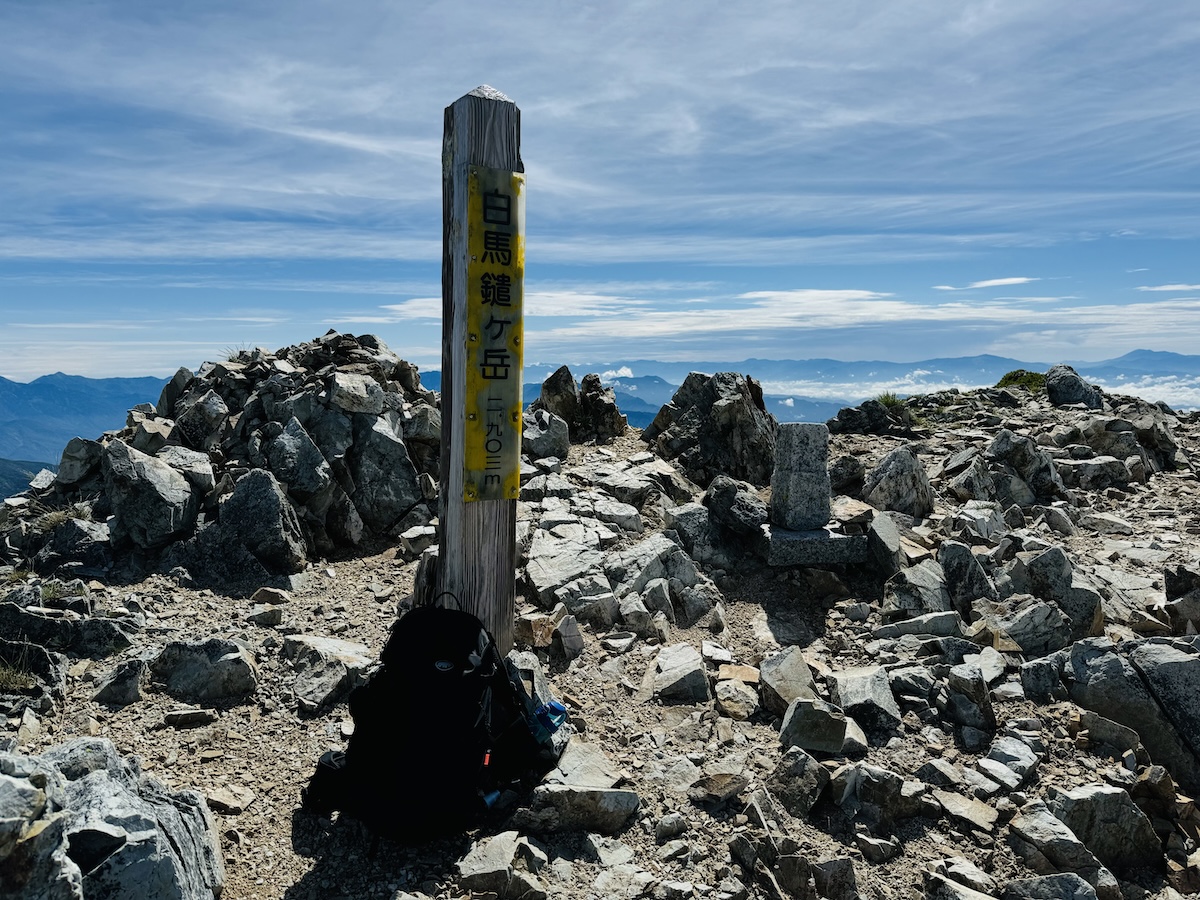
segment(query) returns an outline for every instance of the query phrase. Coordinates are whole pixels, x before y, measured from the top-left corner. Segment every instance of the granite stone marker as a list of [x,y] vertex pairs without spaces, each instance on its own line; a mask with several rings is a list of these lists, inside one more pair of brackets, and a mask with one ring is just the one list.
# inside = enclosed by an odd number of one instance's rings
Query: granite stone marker
[[831,514],[830,481],[827,468],[828,456],[828,428],[823,424],[789,423],[780,425],[777,434],[775,464],[772,480],[771,522],[774,526],[800,531],[822,528],[828,523]]

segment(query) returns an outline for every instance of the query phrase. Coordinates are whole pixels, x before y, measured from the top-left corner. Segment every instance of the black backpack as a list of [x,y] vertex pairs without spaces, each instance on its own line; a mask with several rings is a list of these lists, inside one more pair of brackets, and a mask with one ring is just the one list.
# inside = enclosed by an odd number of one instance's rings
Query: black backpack
[[557,757],[549,728],[540,720],[517,668],[500,657],[491,636],[474,615],[458,610],[427,606],[412,609],[396,622],[379,660],[382,664],[366,684],[352,691],[348,703],[355,727],[345,752],[331,751],[323,755],[302,797],[305,810],[322,814],[338,810],[362,821],[376,833],[401,841],[420,840],[464,830],[524,790],[556,765]]

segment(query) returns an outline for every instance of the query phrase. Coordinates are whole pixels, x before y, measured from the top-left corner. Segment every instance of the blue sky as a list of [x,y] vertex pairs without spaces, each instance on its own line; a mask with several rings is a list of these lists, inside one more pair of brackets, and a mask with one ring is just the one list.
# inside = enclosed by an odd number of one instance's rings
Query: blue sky
[[443,107],[482,82],[504,91],[521,106],[527,175],[527,362],[635,359],[738,360],[749,357],[907,360],[988,353],[1045,361],[1110,358],[1136,348],[1197,352],[1200,332],[1200,7],[1190,3],[1110,2],[685,2],[146,2],[0,1],[0,375],[22,381],[57,370],[86,375],[162,375],[245,346],[281,347],[333,329],[375,333],[424,369],[440,365],[440,149]]

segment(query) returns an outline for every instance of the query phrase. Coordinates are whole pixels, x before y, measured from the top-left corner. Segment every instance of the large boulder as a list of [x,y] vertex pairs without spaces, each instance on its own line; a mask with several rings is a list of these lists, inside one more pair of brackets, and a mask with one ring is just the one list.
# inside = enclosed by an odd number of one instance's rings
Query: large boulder
[[193,449],[207,451],[219,445],[227,424],[230,410],[223,398],[215,391],[210,389],[191,403],[178,417],[176,424],[177,431],[187,445]]
[[[992,467],[992,478],[996,485],[998,499],[1005,503],[1016,503],[1022,506],[1032,505],[1032,498],[1048,499],[1065,495],[1065,486],[1057,471],[1052,457],[1038,446],[1031,437],[1016,434],[1008,429],[1001,429],[986,450],[984,455]],[[1002,479],[1003,474],[1010,477],[1006,483]]]
[[601,834],[613,834],[621,830],[640,808],[640,796],[633,790],[562,784],[542,784],[535,789],[529,798],[528,806],[518,809],[510,823],[522,830],[540,834],[562,832],[595,832]]
[[546,409],[528,409],[523,415],[522,442],[522,451],[534,460],[552,457],[560,459],[566,459],[570,446],[570,435],[568,422]]
[[574,378],[568,367],[564,365],[551,374],[542,384],[540,395],[531,405],[531,409],[544,409],[570,424],[577,421],[580,407],[579,390]]
[[725,475],[718,475],[712,480],[702,502],[708,509],[711,520],[740,536],[755,538],[761,535],[762,526],[768,519],[768,507],[758,496],[752,485],[737,481]]
[[654,663],[655,673],[653,685],[654,695],[661,700],[669,702],[706,702],[711,696],[703,659],[699,652],[689,645],[680,643],[663,647],[659,652]]
[[797,747],[809,752],[837,756],[842,754],[847,730],[847,720],[842,710],[818,698],[811,699],[797,698],[786,709],[780,731],[780,743],[783,748]]
[[899,727],[901,720],[901,714],[890,685],[886,670],[878,666],[866,666],[843,669],[829,674],[826,679],[831,702],[850,716],[865,729],[876,734],[889,732]]
[[934,495],[927,475],[916,454],[909,447],[899,447],[885,455],[867,476],[862,493],[863,499],[877,509],[898,511],[917,518],[923,518],[933,511]]
[[303,570],[307,562],[306,546],[301,531],[299,521],[281,486],[271,473],[264,470],[252,470],[236,482],[233,492],[221,503],[218,524],[224,543],[243,547],[272,575],[292,574]]
[[363,522],[374,531],[381,534],[388,534],[423,498],[417,474],[402,438],[394,429],[387,417],[356,416],[354,433],[355,441],[349,453],[350,473],[356,490],[350,495]]
[[0,681],[0,715],[19,718],[26,708],[38,713],[52,713],[64,698],[67,684],[67,659],[64,655],[48,650],[37,644],[0,637],[0,669],[6,669],[11,673],[22,672],[27,678],[21,679],[10,676]]
[[202,642],[171,641],[151,662],[149,668],[151,675],[163,684],[166,691],[174,697],[193,702],[220,702],[233,699],[241,699],[253,694],[257,687],[257,667],[250,652],[244,647],[230,640],[213,637]]
[[379,415],[384,407],[384,396],[382,388],[373,378],[362,374],[347,372],[335,372],[330,380],[328,390],[330,403],[335,407],[347,413],[364,413],[372,415]]
[[98,475],[103,454],[103,447],[98,442],[75,437],[67,443],[62,453],[59,466],[54,483],[59,487],[65,489],[77,488]]
[[830,776],[825,767],[798,745],[790,744],[785,747],[781,760],[766,781],[766,787],[793,816],[802,819],[806,817],[830,781]]
[[644,430],[642,439],[653,446],[662,458],[675,460],[692,480],[706,487],[717,474],[723,473],[758,486],[768,485],[774,468],[777,422],[766,410],[761,387],[753,378],[728,371],[709,376],[694,372],[689,374],[670,402],[662,407],[649,427]]
[[1180,736],[1196,756],[1200,757],[1200,656],[1194,643],[1186,640],[1180,640],[1171,644],[1144,642],[1135,647],[1129,654],[1129,660],[1141,675]]
[[1074,833],[1052,813],[1043,801],[1037,800],[1026,804],[1010,823],[1010,842],[1019,855],[1036,871],[1051,867],[1057,871],[1076,873],[1096,889],[1107,900],[1120,900],[1121,893],[1114,877]]
[[945,541],[938,550],[937,559],[944,575],[945,587],[952,605],[962,618],[969,621],[972,616],[972,605],[979,599],[995,600],[999,598],[996,588],[984,571],[982,566],[968,545],[954,541]]
[[783,717],[792,703],[798,699],[814,700],[818,696],[811,670],[803,655],[801,647],[791,646],[762,660],[759,667],[760,689],[764,706],[774,715]]
[[53,651],[94,658],[101,658],[131,647],[131,635],[139,628],[130,616],[89,615],[70,610],[55,610],[33,605],[23,606],[16,602],[0,602],[0,634],[19,641],[28,641]]
[[885,582],[883,612],[890,616],[907,616],[949,611],[953,609],[951,597],[947,590],[946,580],[941,566],[933,560],[924,560],[916,565],[898,572]]
[[106,523],[71,518],[54,528],[49,541],[37,552],[34,559],[37,572],[51,572],[68,563],[77,563],[81,568],[76,572],[98,573],[109,568],[112,563],[110,532]]
[[299,709],[302,713],[315,714],[325,711],[335,703],[345,698],[352,689],[365,682],[367,671],[373,661],[366,646],[358,643],[319,636],[295,635],[284,638],[283,654],[290,662],[297,675],[292,689]]
[[907,408],[901,405],[888,406],[876,399],[869,399],[857,407],[849,407],[840,409],[836,416],[826,422],[829,432],[847,434],[906,435],[912,432],[913,419]]
[[1052,367],[1046,374],[1046,388],[1050,401],[1056,406],[1083,404],[1089,408],[1098,409],[1103,408],[1103,395],[1099,387],[1089,384],[1069,365],[1060,364]]
[[[1191,791],[1200,790],[1200,762],[1129,660],[1104,637],[1077,641],[1071,647],[1063,675],[1070,697],[1075,703],[1135,730],[1154,761],[1166,767],[1175,779]],[[1140,659],[1142,665],[1149,665],[1152,654],[1143,654]]]
[[163,447],[155,453],[156,458],[178,471],[192,486],[199,496],[204,497],[215,487],[215,478],[212,463],[208,454],[174,445]]
[[187,535],[194,527],[199,507],[199,500],[186,478],[170,466],[120,441],[113,441],[106,447],[102,462],[106,487],[113,513],[109,533],[114,543],[130,543],[142,549],[156,549]]
[[171,379],[164,385],[156,406],[156,411],[158,416],[165,419],[173,419],[175,415],[175,405],[195,378],[193,374],[187,367],[180,367]]
[[137,757],[121,758],[109,739],[78,738],[35,757],[0,752],[0,895],[9,900],[111,900],[150,897],[172,900],[210,900],[221,895],[226,876],[214,822],[203,797],[194,791],[173,791],[141,772]]
[[1104,614],[1102,597],[1085,576],[1075,572],[1070,559],[1061,547],[1052,547],[1041,552],[1030,551],[1019,554],[1006,570],[1008,578],[1007,589],[1009,593],[1025,593],[1055,603],[1070,621],[1072,640],[1100,634],[1103,628]]
[[299,421],[293,415],[288,421],[283,430],[267,447],[267,457],[272,471],[281,485],[285,485],[289,495],[323,513],[328,506],[333,484],[330,466],[321,454],[320,450]]
[[555,592],[578,579],[591,575],[598,574],[604,561],[604,555],[599,549],[579,546],[578,541],[554,535],[539,528],[534,534],[526,555],[526,575],[534,595],[541,604],[550,606],[555,598]]
[[602,387],[599,374],[589,373],[583,377],[580,388],[578,416],[576,422],[576,431],[580,440],[595,440],[602,443],[624,434],[627,427],[627,418],[618,410],[613,389]]
[[1057,793],[1048,805],[1051,812],[1069,828],[1100,862],[1117,873],[1140,867],[1159,867],[1162,861],[1162,846],[1147,816],[1140,810],[1126,790],[1111,785],[1088,785]]
[[1013,594],[998,604],[991,604],[983,616],[992,631],[1006,636],[1016,644],[1024,655],[1031,658],[1044,656],[1067,646],[1071,643],[1071,622],[1058,605],[1035,598],[1028,594]]

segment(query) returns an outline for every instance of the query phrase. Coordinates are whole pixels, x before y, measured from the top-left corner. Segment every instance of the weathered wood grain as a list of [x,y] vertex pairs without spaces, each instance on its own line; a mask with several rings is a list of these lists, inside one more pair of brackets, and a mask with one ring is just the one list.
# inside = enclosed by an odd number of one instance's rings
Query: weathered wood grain
[[445,109],[443,152],[443,291],[441,496],[438,591],[454,594],[462,608],[476,614],[492,634],[502,655],[512,648],[515,611],[515,550],[516,500],[463,502],[466,338],[467,202],[469,166],[474,165],[524,172],[520,154],[520,111],[514,103],[495,89],[481,85]]

